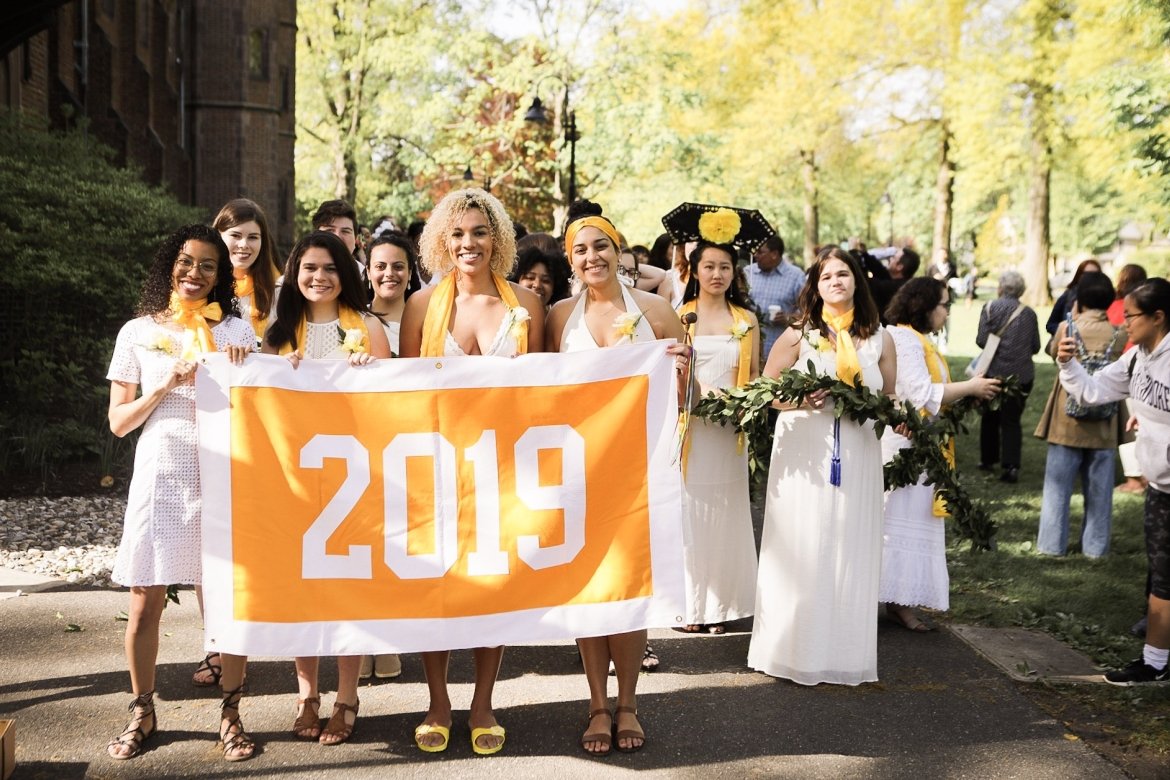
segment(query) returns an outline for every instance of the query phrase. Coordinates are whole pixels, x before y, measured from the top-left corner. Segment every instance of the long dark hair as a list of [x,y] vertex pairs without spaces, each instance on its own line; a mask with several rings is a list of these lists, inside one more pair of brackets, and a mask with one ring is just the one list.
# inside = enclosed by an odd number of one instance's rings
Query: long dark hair
[[275,297],[275,282],[279,271],[276,264],[276,252],[264,213],[257,203],[245,198],[238,198],[230,201],[223,206],[213,221],[212,227],[221,234],[237,226],[250,221],[255,221],[260,228],[261,242],[259,254],[247,271],[253,281],[253,308],[264,316],[271,310]]
[[946,286],[943,281],[928,277],[916,277],[909,280],[898,289],[885,310],[886,320],[893,325],[909,325],[920,333],[925,334],[931,331],[930,317],[935,308],[941,303]]
[[163,241],[155,255],[144,282],[137,309],[138,316],[152,316],[168,310],[173,286],[172,281],[175,263],[184,244],[189,241],[196,241],[210,245],[216,249],[218,256],[216,282],[208,296],[208,302],[218,302],[226,316],[239,316],[234,294],[232,272],[228,250],[217,231],[205,225],[196,224],[181,227]]
[[689,257],[690,277],[685,288],[682,302],[686,303],[699,297],[700,288],[697,276],[698,266],[704,250],[712,248],[729,255],[732,266],[732,277],[724,295],[726,301],[735,306],[750,311],[754,311],[754,304],[741,288],[739,283],[738,262],[738,252],[730,245],[700,241],[692,251]]
[[[366,248],[366,259],[367,277],[372,261],[373,249],[384,244],[400,248],[406,256],[408,267],[408,283],[404,293],[404,300],[422,288],[422,282],[419,272],[418,255],[413,243],[404,233],[388,231],[382,234]],[[368,289],[371,305],[375,296],[372,286]]]
[[322,248],[328,252],[336,267],[341,285],[341,289],[337,301],[339,305],[347,307],[356,312],[365,312],[367,307],[361,278],[356,263],[341,239],[330,233],[320,231],[307,234],[294,247],[285,265],[285,281],[277,303],[275,322],[270,325],[264,339],[265,343],[277,350],[288,343],[294,350],[301,346],[296,343],[296,333],[306,309],[306,302],[298,282],[299,270],[303,256],[311,248]]
[[852,254],[836,245],[826,245],[819,249],[813,262],[807,271],[805,284],[798,298],[799,306],[804,315],[794,324],[798,328],[810,327],[826,332],[827,328],[822,314],[823,302],[818,291],[818,282],[822,267],[828,260],[838,260],[847,265],[855,281],[853,323],[849,330],[852,336],[863,339],[872,336],[880,328],[880,318],[866,279]]

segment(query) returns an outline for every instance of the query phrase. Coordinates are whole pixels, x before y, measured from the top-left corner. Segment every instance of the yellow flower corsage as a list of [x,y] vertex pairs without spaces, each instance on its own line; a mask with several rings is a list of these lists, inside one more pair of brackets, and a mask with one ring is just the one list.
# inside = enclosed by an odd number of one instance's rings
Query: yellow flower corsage
[[752,329],[752,325],[746,321],[741,321],[731,326],[730,330],[731,338],[737,341],[741,341],[749,334]]
[[529,312],[524,307],[518,307],[514,308],[509,308],[507,315],[509,318],[508,332],[513,339],[518,339],[523,330],[523,325],[531,319]]
[[173,339],[168,334],[162,333],[157,333],[154,337],[140,346],[150,351],[159,352],[168,355],[173,356],[177,354],[177,349]]
[[724,207],[714,211],[702,213],[698,221],[699,236],[706,241],[717,244],[724,244],[728,243],[737,236],[741,228],[741,219],[737,213]]
[[341,338],[340,348],[345,352],[349,354],[368,351],[367,347],[365,343],[366,339],[364,332],[361,328],[353,328],[346,330],[338,326],[339,337]]
[[614,321],[614,328],[623,338],[631,342],[633,341],[638,323],[640,322],[643,316],[641,311],[635,312],[626,312],[618,316]]
[[805,339],[813,349],[819,352],[831,351],[832,346],[829,340],[823,336],[818,329],[810,329],[805,334]]

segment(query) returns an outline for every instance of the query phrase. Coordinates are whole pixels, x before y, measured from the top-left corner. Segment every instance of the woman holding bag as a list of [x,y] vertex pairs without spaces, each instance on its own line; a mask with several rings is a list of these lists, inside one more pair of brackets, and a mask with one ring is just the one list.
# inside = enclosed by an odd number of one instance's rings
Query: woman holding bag
[[976,341],[980,348],[986,347],[993,333],[1000,338],[993,357],[986,361],[980,360],[979,372],[988,377],[1014,376],[1019,380],[1020,396],[1010,399],[1006,398],[997,410],[983,409],[980,433],[981,459],[978,467],[985,471],[992,471],[998,462],[1002,465],[1001,482],[1018,483],[1021,460],[1022,438],[1021,419],[1028,395],[1032,388],[1035,374],[1032,358],[1041,348],[1038,322],[1035,312],[1019,300],[1025,289],[1024,279],[1018,272],[1009,270],[1001,274],[997,299],[986,304],[981,312]]

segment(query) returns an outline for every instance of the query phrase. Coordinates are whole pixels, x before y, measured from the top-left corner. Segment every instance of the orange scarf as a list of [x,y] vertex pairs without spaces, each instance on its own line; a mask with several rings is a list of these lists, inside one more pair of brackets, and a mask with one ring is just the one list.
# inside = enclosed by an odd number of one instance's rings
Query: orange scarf
[[260,312],[257,307],[254,292],[254,281],[251,274],[247,274],[242,278],[234,280],[234,293],[238,299],[249,298],[249,303],[251,324],[258,339],[262,339],[266,329],[268,317],[268,312]]
[[[420,353],[420,357],[440,357],[444,355],[446,339],[457,290],[455,282],[456,273],[452,272],[443,278],[436,287],[429,301],[425,315],[422,332],[423,336]],[[506,278],[493,272],[492,278],[503,302],[509,311],[521,308],[518,299]],[[518,354],[527,354],[528,320],[516,322],[515,338]]]
[[822,311],[822,319],[835,333],[837,342],[836,351],[836,368],[838,379],[851,386],[855,386],[860,381],[861,369],[855,346],[849,332],[854,320],[854,310],[850,309],[846,312],[837,316],[830,315]]
[[[339,302],[338,307],[338,327],[341,332],[338,337],[341,345],[349,352],[370,352],[367,323],[364,316]],[[296,330],[296,339],[297,349],[303,351],[306,345],[307,333],[307,318],[303,314]],[[293,349],[291,342],[287,342],[280,348],[279,353],[283,355],[291,353]],[[351,341],[350,332],[357,331],[358,338]]]
[[184,327],[183,347],[180,359],[187,361],[193,360],[198,354],[216,351],[215,343],[208,320],[218,323],[224,317],[219,303],[208,303],[206,298],[190,302],[183,301],[176,291],[171,293],[169,309],[173,320]]

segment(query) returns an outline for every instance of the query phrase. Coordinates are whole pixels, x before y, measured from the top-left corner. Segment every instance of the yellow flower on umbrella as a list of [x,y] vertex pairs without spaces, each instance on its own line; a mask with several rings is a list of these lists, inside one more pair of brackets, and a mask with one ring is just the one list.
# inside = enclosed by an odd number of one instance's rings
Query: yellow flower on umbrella
[[699,235],[706,241],[717,244],[724,244],[728,243],[737,236],[741,228],[741,219],[737,213],[729,209],[721,208],[714,211],[702,213],[698,221]]

